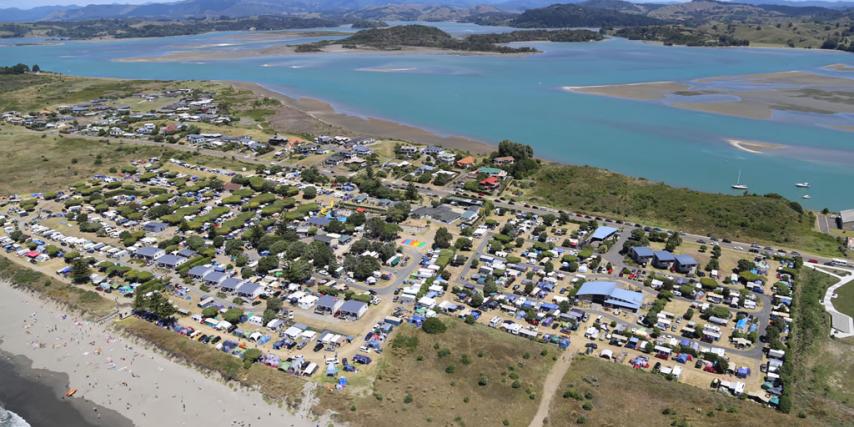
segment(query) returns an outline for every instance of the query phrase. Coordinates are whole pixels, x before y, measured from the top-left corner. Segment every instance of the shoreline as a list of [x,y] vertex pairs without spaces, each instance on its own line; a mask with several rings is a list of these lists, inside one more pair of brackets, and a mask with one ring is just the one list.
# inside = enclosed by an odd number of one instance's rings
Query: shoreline
[[[304,406],[296,414],[267,402],[260,393],[225,383],[214,377],[166,358],[150,346],[128,338],[106,325],[91,322],[38,295],[16,288],[8,281],[0,281],[0,320],[5,326],[1,335],[0,350],[8,354],[23,356],[32,361],[31,370],[48,369],[63,378],[67,385],[79,389],[71,400],[81,413],[103,420],[110,411],[133,421],[132,425],[140,427],[154,427],[187,425],[276,426],[310,427],[318,424],[329,425],[329,419],[315,420]],[[102,425],[125,426],[119,422]],[[102,411],[92,404],[110,409]],[[24,418],[25,414],[10,408]],[[64,393],[63,389],[52,393]]]
[[338,132],[345,135],[370,136],[379,139],[390,139],[430,145],[438,145],[475,154],[487,154],[496,150],[497,146],[486,142],[462,136],[442,135],[427,129],[387,119],[360,116],[337,110],[332,104],[319,99],[307,97],[293,97],[258,83],[239,81],[225,81],[240,89],[249,90],[259,95],[277,99],[282,103],[279,110],[271,119],[271,125],[286,128],[295,133],[319,133]]

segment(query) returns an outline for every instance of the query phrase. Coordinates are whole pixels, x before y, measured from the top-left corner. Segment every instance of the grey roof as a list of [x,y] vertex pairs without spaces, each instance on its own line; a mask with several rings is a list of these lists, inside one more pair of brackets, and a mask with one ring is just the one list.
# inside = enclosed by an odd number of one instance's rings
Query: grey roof
[[222,290],[227,291],[233,291],[237,289],[240,284],[241,284],[242,280],[233,277],[229,277],[222,281],[220,286]]
[[156,263],[161,265],[165,265],[170,267],[174,267],[178,265],[182,262],[185,258],[175,255],[170,254],[166,254],[156,259]]
[[363,302],[359,301],[352,300],[344,301],[344,304],[340,307],[339,312],[342,312],[350,314],[358,314],[362,308],[367,306],[367,304]]
[[330,309],[329,310],[333,309],[336,304],[339,300],[339,299],[333,296],[329,295],[323,295],[318,299],[316,306],[320,308]]
[[249,282],[245,282],[237,287],[237,292],[240,294],[249,295],[253,294],[263,287],[255,283]]
[[448,205],[441,205],[437,207],[420,207],[412,211],[413,215],[421,217],[427,216],[441,222],[448,223],[452,223],[460,218],[462,215],[454,211]]
[[176,253],[178,254],[177,255],[187,258],[189,258],[197,254],[196,253],[196,252],[191,249],[187,248],[185,248]]
[[142,247],[134,252],[134,255],[148,258],[152,258],[162,252],[162,250],[156,247]]
[[212,271],[212,267],[202,266],[196,266],[191,268],[188,272],[189,275],[195,277],[202,277],[206,275],[208,273]]
[[854,209],[847,209],[849,210],[844,210],[840,212],[840,216],[843,223],[854,222]]
[[215,283],[219,283],[223,281],[226,277],[225,273],[214,271],[212,271],[203,277],[205,281]]
[[653,250],[648,247],[637,246],[632,248],[632,252],[638,257],[652,257],[653,255]]

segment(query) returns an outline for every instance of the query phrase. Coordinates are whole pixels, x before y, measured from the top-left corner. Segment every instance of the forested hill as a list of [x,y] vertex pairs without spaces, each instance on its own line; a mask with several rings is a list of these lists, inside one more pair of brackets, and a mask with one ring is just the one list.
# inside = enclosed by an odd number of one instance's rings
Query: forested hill
[[522,28],[555,28],[578,27],[615,27],[663,24],[664,21],[637,13],[625,13],[620,11],[603,8],[583,6],[575,4],[556,4],[540,9],[529,9],[509,22],[511,26]]

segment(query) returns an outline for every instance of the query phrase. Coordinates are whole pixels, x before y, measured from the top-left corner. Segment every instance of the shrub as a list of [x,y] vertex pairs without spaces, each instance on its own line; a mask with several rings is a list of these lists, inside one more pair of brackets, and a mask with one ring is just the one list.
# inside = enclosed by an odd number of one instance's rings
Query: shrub
[[422,328],[423,331],[429,334],[436,334],[445,332],[447,329],[446,325],[439,319],[435,317],[431,317],[433,318],[429,318],[423,323]]

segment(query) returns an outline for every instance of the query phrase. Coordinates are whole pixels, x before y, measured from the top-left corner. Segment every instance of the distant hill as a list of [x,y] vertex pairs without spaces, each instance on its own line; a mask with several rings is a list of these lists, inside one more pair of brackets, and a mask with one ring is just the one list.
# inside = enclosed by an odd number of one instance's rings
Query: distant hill
[[[544,8],[527,10],[509,22],[511,26],[522,28],[553,28],[578,27],[627,26],[652,25],[663,23],[661,19],[644,15],[639,13],[626,13],[605,7],[593,7],[576,4],[556,4]],[[616,4],[625,2],[613,2],[615,6],[623,7]]]

